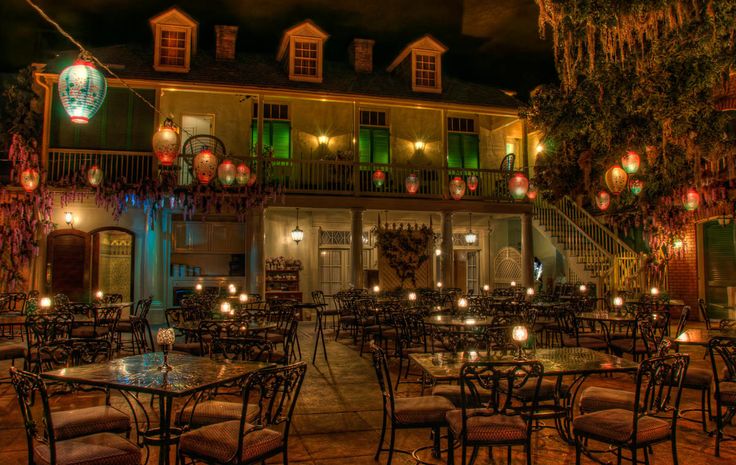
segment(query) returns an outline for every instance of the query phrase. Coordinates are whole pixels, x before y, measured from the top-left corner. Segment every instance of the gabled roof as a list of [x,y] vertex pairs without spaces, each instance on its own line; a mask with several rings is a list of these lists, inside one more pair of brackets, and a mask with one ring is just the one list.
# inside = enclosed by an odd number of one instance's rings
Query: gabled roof
[[387,71],[391,72],[408,57],[412,50],[416,49],[436,52],[441,54],[445,53],[448,49],[445,45],[429,34],[425,34],[425,35],[409,44],[405,47],[388,67]]
[[277,53],[277,60],[282,60],[289,48],[289,40],[291,36],[311,37],[323,40],[325,40],[330,36],[325,31],[318,26],[311,20],[308,19],[299,23],[284,31]]
[[174,6],[150,18],[149,23],[155,35],[155,26],[158,24],[175,25],[180,26],[191,27],[195,30],[192,36],[192,52],[196,54],[197,44],[197,31],[199,23],[184,11]]

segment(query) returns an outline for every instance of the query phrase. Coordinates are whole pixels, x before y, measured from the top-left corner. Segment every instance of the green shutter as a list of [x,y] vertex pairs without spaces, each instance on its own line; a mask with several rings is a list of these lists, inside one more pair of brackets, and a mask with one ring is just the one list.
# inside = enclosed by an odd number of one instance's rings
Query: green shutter
[[714,304],[724,306],[728,305],[727,287],[736,286],[736,228],[733,222],[723,227],[715,221],[711,221],[704,224],[703,229],[704,236],[706,301],[709,305],[709,315],[713,318],[727,318],[727,313],[711,305]]
[[371,128],[361,128],[359,135],[359,151],[360,163],[370,163],[372,158],[372,145]]
[[371,130],[372,136],[372,146],[373,150],[372,157],[372,162],[380,164],[390,164],[390,137],[388,128],[374,128]]
[[271,144],[273,151],[273,157],[275,158],[290,159],[290,123],[285,121],[270,121],[271,125]]
[[479,169],[479,143],[478,136],[474,134],[464,134],[462,139],[463,155],[463,167],[467,169]]
[[251,148],[253,153],[255,154],[257,149],[258,134],[257,119],[253,119],[252,121],[251,130]]
[[462,134],[448,133],[447,145],[448,149],[447,159],[449,168],[462,168],[463,163],[462,148]]

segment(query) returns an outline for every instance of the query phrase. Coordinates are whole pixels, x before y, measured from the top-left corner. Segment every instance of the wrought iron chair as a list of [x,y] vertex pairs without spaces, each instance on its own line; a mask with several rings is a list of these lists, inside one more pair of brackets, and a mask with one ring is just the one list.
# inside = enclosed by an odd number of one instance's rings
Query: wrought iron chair
[[239,464],[264,463],[268,458],[283,454],[283,465],[288,465],[288,444],[292,415],[297,402],[306,370],[306,362],[300,362],[288,366],[261,370],[249,376],[243,389],[240,419],[208,425],[185,433],[181,436],[178,450],[180,462],[184,464],[190,461],[199,461],[218,464]]
[[576,446],[576,465],[580,464],[583,453],[592,454],[588,447],[588,439],[611,445],[617,452],[619,464],[622,458],[622,450],[626,449],[630,451],[632,464],[639,463],[637,456],[639,449],[643,450],[645,463],[649,463],[649,451],[652,445],[664,442],[671,442],[673,464],[678,465],[676,442],[676,429],[679,412],[682,380],[687,370],[689,359],[688,355],[677,354],[646,359],[641,362],[637,371],[633,405],[631,409],[616,408],[580,415],[573,420],[573,430]]
[[573,307],[569,306],[559,310],[556,317],[557,323],[555,327],[559,332],[559,340],[562,347],[582,347],[594,350],[604,351],[608,352],[609,348],[608,336],[605,325],[600,325],[603,337],[598,336],[598,333],[593,334],[581,332],[581,325],[576,315],[576,311]]
[[58,340],[69,340],[73,324],[73,316],[65,313],[57,313],[55,314],[47,314],[31,315],[27,317],[25,326],[27,350],[26,355],[26,368],[35,372],[43,371],[45,362],[48,362],[48,358],[43,356],[42,348]]
[[700,315],[706,326],[706,329],[710,330],[712,326],[711,321],[708,315],[706,301],[701,297],[698,301],[698,307]]
[[[711,360],[712,372],[715,383],[716,416],[715,447],[715,456],[719,458],[721,441],[729,440],[735,440],[736,436],[724,433],[724,427],[730,424],[736,413],[736,337],[715,337],[709,342],[708,351]],[[717,362],[719,358],[725,366],[721,372]]]

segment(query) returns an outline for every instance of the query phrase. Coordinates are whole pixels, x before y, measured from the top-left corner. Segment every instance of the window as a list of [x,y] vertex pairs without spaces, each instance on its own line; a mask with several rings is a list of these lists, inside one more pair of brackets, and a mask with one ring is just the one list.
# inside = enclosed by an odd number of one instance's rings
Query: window
[[435,91],[441,91],[439,75],[439,56],[436,54],[425,53],[414,51],[414,78],[413,83],[415,89]]
[[290,78],[297,80],[315,81],[320,83],[322,76],[322,59],[321,55],[322,47],[322,41],[319,39],[312,39],[292,37],[292,43],[290,65]]
[[319,258],[320,272],[319,270],[321,288],[326,295],[332,295],[343,289],[347,288],[347,281],[346,273],[343,269],[347,270],[347,266],[342,265],[348,263],[347,256],[348,251],[344,249],[321,249]]
[[467,251],[467,275],[466,289],[470,292],[479,293],[480,290],[479,285],[479,277],[478,256],[478,252],[474,251]]
[[387,116],[385,111],[361,110],[360,115],[359,151],[361,163],[367,163],[390,164],[390,133],[387,124]]
[[153,63],[155,71],[168,72],[188,72],[190,68],[191,55],[196,52],[198,23],[183,11],[174,7],[158,14],[149,20],[153,31],[154,49],[154,59]]
[[163,66],[182,67],[186,67],[186,31],[164,29],[161,31],[160,48],[160,55],[159,64]]
[[448,168],[479,169],[479,137],[476,132],[476,126],[474,118],[468,118],[450,117],[448,120],[448,134],[447,138],[448,150]]
[[[288,105],[282,104],[269,104],[264,104],[263,140],[264,152],[269,148],[272,152],[272,157],[277,158],[290,159],[290,141],[291,131],[289,117],[289,109]],[[253,108],[252,132],[251,137],[253,151],[257,150],[258,132],[258,105],[254,103]]]

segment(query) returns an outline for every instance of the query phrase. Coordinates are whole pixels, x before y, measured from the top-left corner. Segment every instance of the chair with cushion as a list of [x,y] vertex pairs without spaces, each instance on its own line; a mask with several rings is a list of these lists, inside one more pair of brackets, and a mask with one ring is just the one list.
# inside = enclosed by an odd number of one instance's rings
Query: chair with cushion
[[56,313],[54,314],[45,314],[29,315],[26,319],[25,326],[27,350],[26,351],[26,367],[30,370],[37,372],[43,371],[48,365],[49,360],[48,356],[42,353],[44,347],[58,340],[69,340],[73,324],[73,316],[65,313]]
[[[560,331],[559,338],[562,347],[583,347],[593,350],[604,351],[608,351],[609,347],[608,338],[605,325],[600,325],[602,333],[587,333],[581,332],[580,323],[576,315],[574,307],[568,306],[559,310],[557,314],[557,324],[554,326]],[[603,334],[602,338],[599,334]]]
[[[327,317],[331,317],[332,321],[332,327],[333,329],[337,327],[337,319],[340,315],[338,308],[330,309],[326,301],[324,293],[320,290],[312,291],[312,299],[314,304],[318,306],[317,310],[322,316],[323,329],[325,325]],[[315,318],[315,331],[317,328],[318,319]]]
[[[717,428],[715,434],[716,439],[715,448],[715,456],[720,457],[720,443],[725,440],[735,440],[736,436],[724,434],[724,426],[729,425],[736,413],[736,337],[715,337],[709,342],[708,349],[712,366],[712,372],[715,383],[716,417]],[[722,370],[718,365],[718,360],[726,366]]]
[[306,362],[300,362],[288,366],[261,370],[249,376],[244,387],[240,415],[239,419],[215,423],[184,433],[180,438],[178,451],[180,463],[188,463],[186,459],[213,464],[237,464],[264,463],[268,458],[283,454],[283,465],[288,465],[288,441],[292,416],[306,371]]
[[[621,356],[626,353],[631,354],[634,360],[637,361],[641,358],[645,357],[654,352],[667,333],[669,325],[669,312],[659,313],[639,312],[636,316],[636,322],[631,332],[629,337],[613,338],[610,343],[611,349],[616,355]],[[648,337],[642,335],[642,330],[649,330]]]
[[[432,428],[434,441],[434,452],[439,455],[440,428],[446,426],[445,414],[455,407],[447,398],[437,396],[428,396],[395,398],[386,356],[382,349],[375,345],[371,347],[373,364],[376,374],[383,401],[382,431],[374,460],[378,460],[382,451],[388,453],[387,465],[391,465],[394,452],[408,453],[407,452],[394,449],[396,429]],[[389,447],[384,449],[384,441],[390,421],[390,434]]]
[[708,315],[706,302],[701,297],[698,301],[698,308],[700,315],[700,317],[704,322],[706,326],[706,329],[710,330],[712,326],[711,321]]
[[636,388],[634,392],[633,409],[615,408],[579,415],[573,421],[573,431],[576,447],[576,464],[580,465],[583,452],[589,455],[593,452],[588,447],[590,440],[607,444],[616,451],[619,463],[621,463],[623,450],[629,450],[632,464],[641,463],[637,457],[639,450],[643,450],[645,464],[649,462],[649,453],[653,445],[664,442],[671,442],[673,464],[677,465],[676,430],[681,394],[682,380],[688,367],[689,355],[676,354],[662,357],[652,357],[641,362],[636,375]]
[[28,462],[37,465],[139,465],[141,460],[141,451],[137,445],[116,433],[127,433],[130,429],[130,420],[126,415],[109,406],[87,408],[55,412],[51,412],[45,383],[39,376],[32,373],[11,368],[10,373],[12,383],[16,391],[19,404],[26,431],[28,454]]
[[[511,464],[511,447],[523,445],[527,459],[527,463],[531,465],[531,437],[534,420],[530,413],[537,411],[537,400],[544,371],[543,365],[535,361],[513,361],[511,362],[475,362],[463,364],[460,371],[460,381],[462,401],[462,407],[448,412],[446,416],[448,424],[448,465],[454,465],[454,444],[456,439],[460,440],[462,464],[467,463],[467,447],[473,447],[472,463],[479,447],[484,446],[492,447],[499,446],[508,447],[507,460]],[[529,403],[522,404],[516,400],[516,392],[526,387],[530,392]],[[486,400],[481,398],[480,392],[489,392],[494,393]]]

